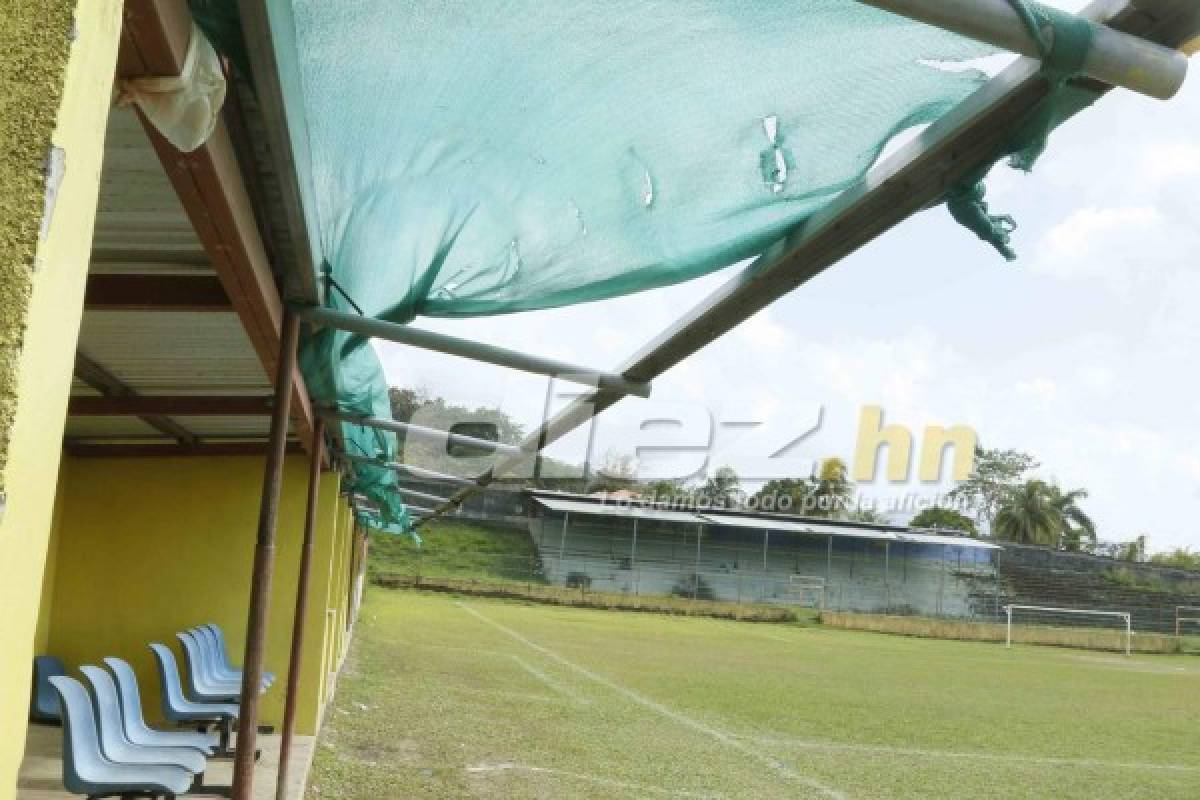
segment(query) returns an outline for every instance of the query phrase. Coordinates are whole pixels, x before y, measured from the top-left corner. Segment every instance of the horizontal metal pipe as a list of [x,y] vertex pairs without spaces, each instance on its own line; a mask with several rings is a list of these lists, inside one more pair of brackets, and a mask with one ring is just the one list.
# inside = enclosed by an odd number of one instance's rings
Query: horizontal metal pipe
[[475,485],[475,480],[447,474],[406,464],[397,463],[387,465],[399,472],[408,474],[414,477],[421,478],[444,481],[461,485]]
[[433,509],[432,509],[410,505],[405,506],[409,512],[417,516],[427,516],[434,513]]
[[449,498],[418,491],[402,487],[398,487],[398,491],[404,495],[410,496],[440,504],[446,502]]
[[387,462],[366,456],[350,454],[341,451],[339,455],[351,462],[371,465],[411,475],[418,478],[452,483],[460,485],[472,485],[476,482],[472,479],[465,478],[397,462]]
[[317,307],[296,307],[297,316],[312,324],[335,328],[374,338],[385,340],[555,378],[638,397],[649,397],[651,390],[649,382],[631,381],[619,374],[578,366],[553,359],[530,355],[488,344],[354,314],[350,314]]
[[[1083,74],[1102,82],[1161,99],[1167,99],[1175,95],[1182,86],[1188,67],[1187,58],[1179,52],[1088,20],[1093,34],[1091,47],[1082,67]],[[1014,7],[1008,0],[858,0],[866,4],[975,39],[1024,56],[1039,58],[1042,52]],[[1047,36],[1052,37],[1054,32],[1047,30]]]
[[356,415],[326,409],[319,413],[326,418],[363,426],[405,434],[448,443],[488,450],[507,455],[516,455],[522,452],[521,448],[515,446],[404,422],[376,417]]

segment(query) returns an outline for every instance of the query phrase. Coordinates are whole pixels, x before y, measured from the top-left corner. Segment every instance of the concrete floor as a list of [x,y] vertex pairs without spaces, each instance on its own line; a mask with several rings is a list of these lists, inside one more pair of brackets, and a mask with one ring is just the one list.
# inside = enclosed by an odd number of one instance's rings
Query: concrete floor
[[[27,731],[26,751],[18,777],[17,800],[62,800],[79,797],[66,792],[62,784],[62,758],[63,736],[61,728],[30,724]],[[257,739],[262,755],[257,767],[254,789],[254,800],[274,800],[278,758],[279,736],[260,734]],[[303,795],[314,747],[314,737],[296,736],[293,741],[287,800],[300,800]],[[209,768],[205,774],[205,784],[229,786],[232,779],[232,760],[209,760]],[[189,798],[205,798],[218,796],[205,794],[188,794]]]

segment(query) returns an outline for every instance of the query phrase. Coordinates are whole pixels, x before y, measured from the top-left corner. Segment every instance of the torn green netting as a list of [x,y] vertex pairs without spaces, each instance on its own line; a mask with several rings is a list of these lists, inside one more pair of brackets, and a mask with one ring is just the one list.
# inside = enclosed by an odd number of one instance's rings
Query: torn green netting
[[[439,0],[432,2],[266,0],[308,231],[329,275],[344,291],[333,305],[350,300],[368,315],[404,324],[419,315],[457,317],[498,314],[599,300],[689,280],[753,256],[796,229],[866,173],[896,134],[937,119],[987,80],[970,62],[995,52],[989,46],[849,0],[607,0]],[[324,333],[306,342],[304,369],[316,402],[345,410],[387,414],[386,389],[373,352],[345,334]],[[1055,92],[997,159],[1016,152],[1018,164],[1031,164],[1050,129],[1087,98],[1058,80]],[[947,198],[956,218],[991,241],[1006,235],[982,200],[983,169]],[[388,470],[361,467],[357,485],[379,502],[381,519],[402,519],[402,505],[388,497],[397,477]],[[348,446],[390,457],[395,439],[343,425]],[[234,55],[240,42],[226,15],[211,11],[206,30]],[[1066,25],[1040,6],[1022,2],[1034,29]],[[1065,65],[1071,39],[1056,36],[1046,61]],[[233,0],[192,0],[193,5],[233,7]]]
[[1089,88],[1070,84],[1069,80],[1079,75],[1092,43],[1092,29],[1090,23],[1076,16],[1024,0],[1008,0],[1020,16],[1031,36],[1037,43],[1042,59],[1041,73],[1050,85],[1048,94],[1029,114],[995,157],[960,181],[946,195],[947,208],[956,221],[992,245],[1009,261],[1017,259],[1009,241],[1017,223],[1011,216],[991,213],[985,199],[985,178],[995,164],[1006,157],[1013,168],[1029,172],[1045,149],[1049,134],[1065,120],[1094,103],[1101,93]]
[[[387,384],[375,351],[350,334],[328,329],[305,335],[301,343],[300,364],[309,391],[317,405],[352,414],[390,418],[391,410]],[[398,493],[398,475],[390,468],[354,461],[351,473],[343,480],[343,488],[353,494],[363,494],[378,508],[374,513],[360,515],[359,522],[386,533],[415,535],[409,515]],[[343,422],[333,422],[340,427],[343,448],[349,454],[375,460],[385,464],[396,461],[396,437],[394,433]]]
[[995,52],[989,46],[849,0],[696,0],[610,0],[431,2],[276,0],[287,12],[272,17],[276,45],[294,47],[295,81],[284,83],[288,119],[304,126],[308,212],[331,274],[368,315],[402,323],[416,317],[489,315],[597,300],[689,280],[757,254],[804,222],[862,176],[897,132],[935,120],[983,83],[982,72],[952,67]]

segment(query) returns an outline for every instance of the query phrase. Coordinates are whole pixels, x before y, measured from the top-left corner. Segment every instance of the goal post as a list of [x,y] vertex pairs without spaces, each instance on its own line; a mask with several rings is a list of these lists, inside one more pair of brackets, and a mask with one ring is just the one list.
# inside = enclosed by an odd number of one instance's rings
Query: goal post
[[1003,607],[1006,613],[1006,647],[1011,649],[1014,612],[1023,611],[1058,614],[1079,615],[1116,618],[1123,622],[1125,634],[1125,652],[1127,656],[1131,655],[1132,636],[1131,613],[1118,611],[1053,607],[1030,605],[1022,605],[1010,604]]
[[1175,606],[1175,635],[1177,639],[1182,638],[1182,631],[1184,623],[1200,624],[1200,606]]
[[805,606],[824,610],[826,605],[826,582],[824,577],[793,574],[789,576],[787,591],[790,600],[794,600],[796,605]]

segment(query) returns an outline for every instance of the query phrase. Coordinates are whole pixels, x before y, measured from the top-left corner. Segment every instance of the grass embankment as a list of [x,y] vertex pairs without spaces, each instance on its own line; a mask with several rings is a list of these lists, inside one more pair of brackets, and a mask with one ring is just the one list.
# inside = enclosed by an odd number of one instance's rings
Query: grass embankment
[[1195,798],[1200,781],[1200,751],[1195,746],[1195,721],[1200,715],[1200,661],[1184,656],[1122,656],[1048,648],[912,638],[814,627],[748,625],[718,620],[590,611],[424,592],[369,590],[349,659],[317,748],[308,798],[501,798],[513,800],[540,798],[900,798]]
[[569,588],[546,583],[532,538],[527,531],[453,520],[429,524],[422,532],[423,543],[419,547],[409,539],[376,534],[372,539],[369,571],[372,583],[385,588],[416,588],[493,597],[520,598],[540,603],[606,610],[624,610],[764,622],[790,622],[815,619],[815,613],[778,606],[695,600],[685,597],[598,592],[582,586]]

